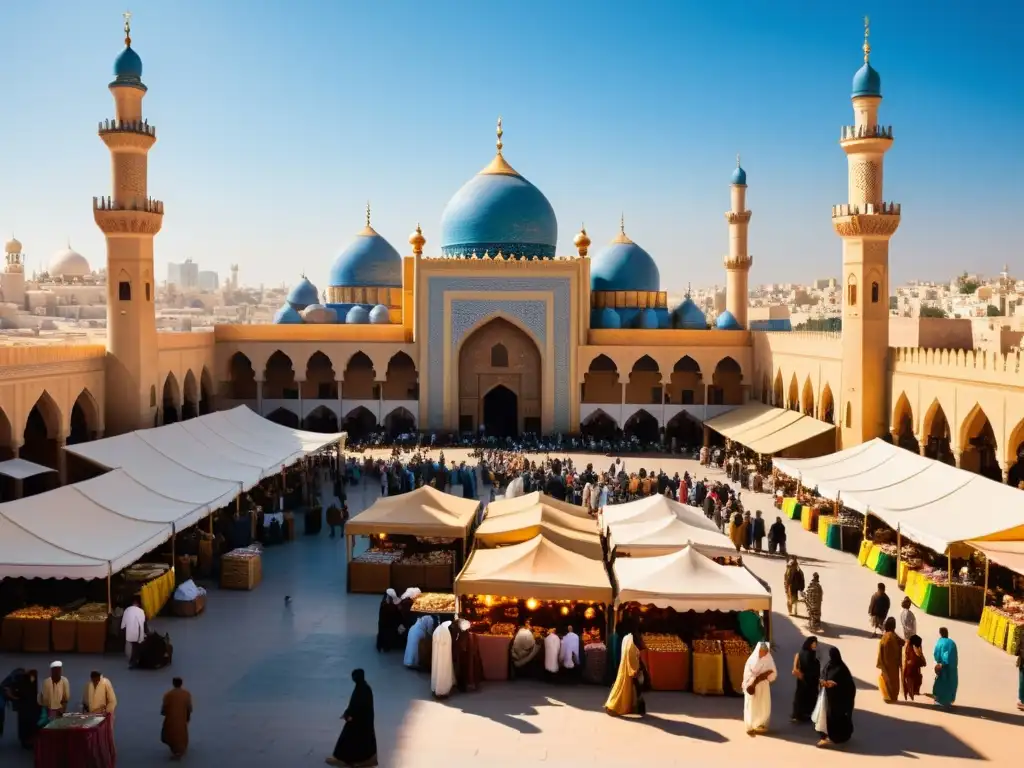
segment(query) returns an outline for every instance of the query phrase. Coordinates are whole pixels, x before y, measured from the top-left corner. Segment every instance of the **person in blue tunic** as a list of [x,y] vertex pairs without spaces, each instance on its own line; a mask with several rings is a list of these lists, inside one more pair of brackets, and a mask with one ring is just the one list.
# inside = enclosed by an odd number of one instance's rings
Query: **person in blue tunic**
[[949,637],[948,629],[944,627],[939,629],[940,638],[936,644],[934,651],[936,677],[933,687],[933,695],[937,704],[947,707],[952,706],[955,702],[958,685],[958,657],[957,646]]

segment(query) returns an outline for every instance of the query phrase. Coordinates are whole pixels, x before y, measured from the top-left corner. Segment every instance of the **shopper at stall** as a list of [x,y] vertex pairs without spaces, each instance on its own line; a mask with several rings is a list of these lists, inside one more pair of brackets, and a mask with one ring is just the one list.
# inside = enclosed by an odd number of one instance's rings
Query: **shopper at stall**
[[23,748],[30,749],[33,745],[35,736],[39,726],[41,706],[38,687],[38,678],[36,670],[27,670],[15,683],[13,691],[18,704],[17,708],[18,738]]
[[405,666],[414,669],[418,667],[420,663],[420,644],[422,640],[432,638],[432,633],[434,629],[434,619],[430,616],[423,616],[413,625],[408,634],[405,653],[403,661]]
[[917,634],[910,636],[906,643],[902,675],[904,699],[914,700],[916,696],[920,694],[923,681],[922,669],[928,664],[924,655],[922,640]]
[[111,682],[95,670],[90,673],[90,679],[86,686],[82,700],[83,712],[94,714],[108,714],[112,730],[114,725],[114,715],[117,704],[117,699]]
[[458,632],[453,649],[456,682],[459,691],[477,690],[483,677],[482,660],[480,656],[478,642],[476,635],[470,632],[471,624],[467,619],[457,619]]
[[805,589],[805,578],[796,556],[793,556],[788,564],[784,574],[784,585],[786,596],[788,615],[798,615],[799,594]]
[[161,742],[168,746],[174,759],[180,759],[187,750],[189,742],[189,723],[193,709],[191,695],[189,691],[183,688],[183,679],[175,676],[172,681],[172,689],[164,694],[162,702],[161,713],[164,719],[161,734]]
[[558,679],[560,654],[562,642],[556,630],[551,629],[543,640],[544,658],[545,678],[550,682],[556,682]]
[[65,712],[70,699],[70,683],[63,675],[63,666],[61,661],[53,661],[50,666],[50,676],[43,684],[39,700],[40,705],[45,709],[49,720],[62,716]]
[[433,695],[437,698],[444,698],[449,695],[454,685],[455,675],[452,651],[452,635],[450,629],[451,621],[447,621],[440,624],[434,631],[432,637],[431,664],[431,688]]
[[774,554],[777,552],[785,557],[787,553],[786,548],[787,532],[781,517],[777,516],[775,523],[772,524],[768,532],[768,550],[769,554]]
[[794,657],[793,675],[796,679],[796,690],[794,695],[791,722],[809,722],[819,695],[821,671],[821,666],[817,654],[817,638],[812,636],[805,640],[800,651]]
[[806,586],[804,597],[808,613],[808,624],[810,631],[816,632],[821,630],[821,613],[823,597],[823,590],[820,582],[818,573],[813,573],[810,584]]
[[646,708],[642,695],[642,687],[644,683],[644,673],[639,651],[636,646],[631,632],[623,637],[621,655],[617,675],[605,704],[605,709],[608,714],[615,716],[621,716],[633,714],[646,715]]
[[940,638],[936,644],[933,655],[936,663],[935,668],[936,677],[933,687],[933,695],[936,703],[945,707],[950,707],[955,703],[958,686],[958,653],[956,644],[949,636],[948,629],[943,627],[939,629]]
[[566,632],[561,641],[560,652],[560,660],[563,678],[570,682],[576,682],[579,678],[582,668],[580,652],[580,636],[574,632],[572,625],[568,625]]
[[823,748],[847,742],[852,736],[854,729],[852,719],[855,701],[856,685],[850,671],[842,659],[839,649],[832,646],[829,650],[829,659],[822,673],[821,687],[824,693],[815,709],[814,717],[816,730],[823,736],[816,746]]
[[900,693],[902,652],[904,642],[896,633],[896,617],[888,617],[884,623],[884,631],[879,643],[876,666],[880,672],[879,679],[879,689],[885,702],[890,703],[898,702]]
[[876,592],[872,595],[869,605],[868,613],[872,629],[872,635],[882,630],[890,609],[890,600],[888,596],[885,592],[885,587],[884,583],[878,583]]
[[352,672],[352,678],[355,684],[348,706],[341,718],[345,723],[331,756],[326,759],[326,764],[338,766],[377,766],[377,746],[374,724],[374,707],[372,690],[365,680],[364,670],[357,669]]
[[762,552],[763,542],[766,535],[765,521],[760,510],[757,510],[751,523],[752,527],[751,539],[752,537],[754,551],[758,553]]
[[738,554],[745,543],[747,531],[742,513],[737,510],[731,521],[729,528],[729,536]]
[[388,589],[383,597],[379,608],[376,646],[377,652],[387,652],[400,645],[399,627],[402,621],[400,606],[401,601],[394,589]]
[[16,709],[17,707],[16,702],[18,701],[17,686],[23,676],[26,674],[24,668],[15,668],[0,684],[0,737],[4,733],[7,705],[10,704]]
[[121,628],[125,633],[125,652],[129,662],[129,669],[138,665],[139,648],[146,635],[146,615],[141,606],[141,596],[135,595],[132,601],[132,605],[125,610],[121,622]]
[[909,597],[904,597],[901,603],[900,621],[904,640],[909,641],[912,636],[917,635],[916,618],[911,609],[912,602]]
[[525,623],[520,626],[513,640],[510,651],[514,675],[526,675],[529,666],[540,650],[533,633],[530,620],[526,619]]
[[761,641],[755,647],[745,666],[743,682],[744,696],[744,722],[749,735],[767,732],[771,709],[770,683],[777,679],[777,670],[767,642]]

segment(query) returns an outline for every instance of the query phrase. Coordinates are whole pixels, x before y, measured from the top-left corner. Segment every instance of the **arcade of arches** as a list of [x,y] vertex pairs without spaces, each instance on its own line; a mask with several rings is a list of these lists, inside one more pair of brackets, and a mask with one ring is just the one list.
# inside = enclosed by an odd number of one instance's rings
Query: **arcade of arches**
[[462,342],[458,359],[459,432],[476,432],[482,429],[490,436],[510,436],[525,432],[541,433],[542,393],[542,367],[540,350],[532,338],[524,331],[504,318],[496,317],[476,329]]
[[738,363],[729,356],[719,361],[711,375],[710,381],[706,381],[698,363],[690,356],[681,357],[666,376],[660,371],[658,363],[648,355],[644,355],[634,363],[631,370],[624,375],[607,355],[601,354],[594,358],[584,376],[584,381],[581,387],[581,403],[588,404],[695,405],[741,405],[744,399],[742,372]]

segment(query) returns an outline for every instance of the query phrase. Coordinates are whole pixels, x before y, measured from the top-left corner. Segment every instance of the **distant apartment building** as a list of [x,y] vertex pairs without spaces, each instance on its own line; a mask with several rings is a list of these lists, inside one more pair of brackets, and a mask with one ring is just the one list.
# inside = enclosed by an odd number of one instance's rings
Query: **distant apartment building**
[[762,307],[750,307],[748,311],[748,326],[751,331],[791,331],[792,327],[789,308],[784,305],[773,305]]
[[198,272],[198,286],[201,291],[212,292],[217,290],[220,286],[218,273],[214,271],[205,270]]
[[173,286],[181,290],[195,289],[199,287],[199,266],[188,258],[185,262],[177,264],[173,263],[168,264],[168,273],[167,282],[169,286]]

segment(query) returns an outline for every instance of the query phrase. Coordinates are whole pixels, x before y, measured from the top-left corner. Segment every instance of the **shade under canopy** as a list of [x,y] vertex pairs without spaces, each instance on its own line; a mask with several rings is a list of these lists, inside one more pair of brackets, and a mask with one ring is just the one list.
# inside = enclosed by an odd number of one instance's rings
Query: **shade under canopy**
[[771,609],[771,595],[745,567],[719,565],[699,552],[691,545],[671,554],[657,557],[617,559],[613,567],[619,588],[616,605],[633,602],[682,611],[740,611],[749,610],[762,611]]
[[644,522],[674,517],[690,525],[710,531],[719,532],[713,521],[707,519],[698,508],[683,504],[662,494],[657,494],[626,503],[606,506],[602,513],[602,522],[605,529],[614,524]]
[[49,467],[42,465],[20,458],[15,458],[0,462],[0,474],[17,480],[21,480],[37,475],[57,471]]
[[604,563],[572,552],[539,535],[523,543],[495,549],[474,549],[464,568],[455,581],[456,595],[494,595],[523,599],[532,597],[545,600],[580,600],[611,603],[613,594]]
[[838,497],[845,506],[875,516],[913,541],[944,554],[952,544],[972,540],[1003,541],[1024,539],[1024,494],[1019,490],[967,471],[916,454],[877,438],[863,445],[833,454],[829,463],[823,465],[822,460],[775,460],[775,467],[786,474],[800,478],[803,485],[817,488],[824,496]]
[[530,508],[538,504],[542,504],[574,517],[590,520],[594,520],[586,507],[559,500],[539,491],[535,491],[525,495],[496,500],[487,504],[487,517],[492,518]]
[[1024,576],[1024,541],[1000,541],[996,542],[968,541],[969,545],[981,552],[991,561]]
[[760,403],[747,403],[722,415],[706,421],[705,426],[759,454],[772,455],[835,430],[835,425],[794,411],[770,406]]
[[422,486],[410,492],[394,496],[380,498],[369,508],[349,520],[345,527],[345,535],[372,535],[380,533],[437,537],[465,538],[479,507],[479,501],[472,499],[467,499],[442,492],[431,486]]
[[639,522],[625,522],[609,526],[609,547],[618,554],[634,557],[648,557],[673,553],[691,544],[703,553],[713,556],[736,556],[736,550],[729,538],[716,529],[709,530],[693,525],[672,516]]

